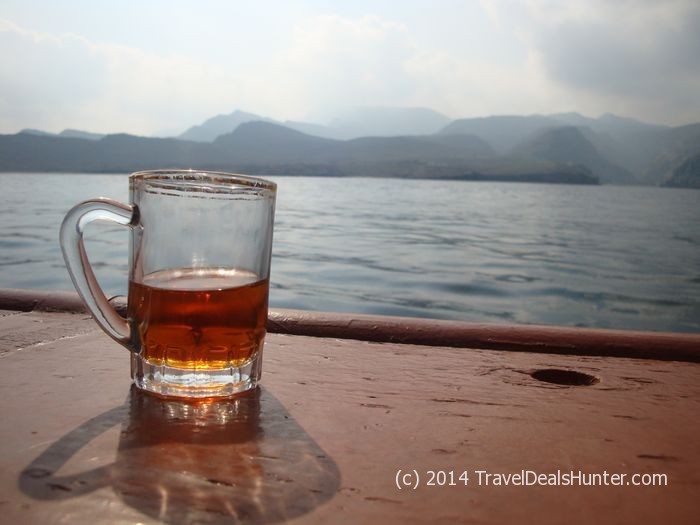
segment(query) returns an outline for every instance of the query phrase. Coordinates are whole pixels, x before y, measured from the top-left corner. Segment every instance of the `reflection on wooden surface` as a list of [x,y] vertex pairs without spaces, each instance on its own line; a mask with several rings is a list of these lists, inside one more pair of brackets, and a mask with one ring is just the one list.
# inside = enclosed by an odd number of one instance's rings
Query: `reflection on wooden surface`
[[[161,399],[141,393],[132,387],[126,403],[94,418],[60,438],[26,468],[20,476],[20,489],[33,498],[45,500],[71,498],[110,485],[125,503],[145,514],[168,523],[233,523],[240,521],[255,523],[271,523],[305,514],[334,495],[340,484],[339,470],[335,464],[289,415],[283,406],[265,389],[257,389],[247,395],[224,401],[193,403]],[[69,476],[54,476],[55,472],[79,450],[100,434],[116,424],[122,424],[117,459],[113,464],[87,472]]]

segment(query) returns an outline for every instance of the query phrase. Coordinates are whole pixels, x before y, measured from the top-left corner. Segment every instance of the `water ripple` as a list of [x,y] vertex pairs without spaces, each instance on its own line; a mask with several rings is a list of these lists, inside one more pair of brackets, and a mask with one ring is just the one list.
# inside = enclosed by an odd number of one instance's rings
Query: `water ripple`
[[[697,205],[697,193],[651,188],[600,187],[367,179],[274,178],[279,188],[272,270],[270,305],[282,307],[452,319],[700,332],[700,209]],[[77,202],[100,195],[126,202],[128,187],[125,175],[64,175],[2,174],[4,205],[0,210],[0,286],[72,289],[57,243],[58,226],[66,212]],[[90,227],[86,242],[95,271],[107,295],[126,293],[128,249],[126,231],[97,224]]]

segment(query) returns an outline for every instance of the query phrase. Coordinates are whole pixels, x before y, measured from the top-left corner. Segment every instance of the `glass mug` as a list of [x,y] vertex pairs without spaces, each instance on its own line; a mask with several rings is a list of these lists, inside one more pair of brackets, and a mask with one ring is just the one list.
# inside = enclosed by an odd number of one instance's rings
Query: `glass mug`
[[[263,342],[266,329],[276,184],[262,179],[225,173],[188,170],[139,171],[130,176],[130,206],[107,199],[88,200],[75,206],[65,217],[60,230],[60,244],[73,283],[95,320],[105,332],[131,352],[131,374],[134,384],[142,390],[165,396],[191,398],[225,397],[254,388],[261,376]],[[120,316],[107,300],[98,283],[88,260],[83,241],[83,232],[86,225],[95,220],[111,221],[128,227],[130,231],[127,318]]]

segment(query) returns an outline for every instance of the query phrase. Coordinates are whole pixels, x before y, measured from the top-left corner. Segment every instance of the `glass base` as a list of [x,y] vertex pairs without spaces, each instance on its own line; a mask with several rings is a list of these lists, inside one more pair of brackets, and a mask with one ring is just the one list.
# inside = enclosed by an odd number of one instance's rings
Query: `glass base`
[[161,364],[151,363],[140,355],[135,353],[131,353],[131,375],[135,386],[147,392],[166,397],[198,399],[228,397],[247,391],[256,387],[261,376],[262,364],[262,347],[250,360],[238,367],[230,367],[222,369],[188,369],[176,368]]

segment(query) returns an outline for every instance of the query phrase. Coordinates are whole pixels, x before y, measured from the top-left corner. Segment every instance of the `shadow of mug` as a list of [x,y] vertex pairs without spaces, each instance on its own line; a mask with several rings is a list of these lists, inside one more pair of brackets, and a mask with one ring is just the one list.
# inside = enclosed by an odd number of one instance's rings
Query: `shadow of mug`
[[[19,486],[24,493],[35,499],[54,500],[76,497],[110,485],[124,503],[153,518],[169,523],[273,523],[303,515],[334,496],[340,484],[340,475],[337,466],[291,417],[283,406],[266,390],[257,388],[247,394],[229,400],[188,402],[157,398],[132,388],[126,403],[90,420],[57,440],[20,474]],[[116,424],[122,424],[116,462],[112,464],[79,474],[60,476],[55,473],[85,445]]]

